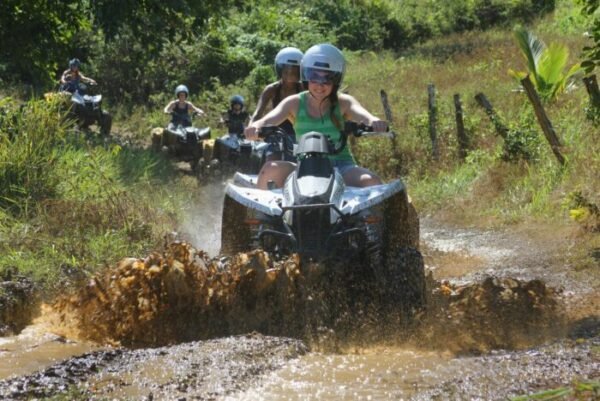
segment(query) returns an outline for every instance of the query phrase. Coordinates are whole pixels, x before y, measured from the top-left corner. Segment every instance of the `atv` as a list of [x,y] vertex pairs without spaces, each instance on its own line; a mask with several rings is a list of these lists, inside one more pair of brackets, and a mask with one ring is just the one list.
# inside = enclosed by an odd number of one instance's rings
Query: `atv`
[[252,141],[248,140],[242,135],[234,133],[229,133],[220,138],[216,139],[213,150],[213,162],[210,164],[223,170],[231,170],[249,174],[257,174],[264,163],[266,159],[266,154],[269,144],[262,141]]
[[102,109],[102,95],[98,94],[88,95],[88,86],[82,83],[78,83],[76,90],[71,93],[71,106],[70,113],[76,120],[79,128],[86,129],[91,125],[96,124],[100,127],[101,134],[106,136],[110,135],[112,123],[112,117],[107,111]]
[[154,150],[159,151],[166,148],[168,153],[180,161],[189,162],[192,171],[196,172],[204,153],[203,141],[209,139],[211,135],[211,130],[209,127],[201,128],[193,127],[190,120],[188,124],[173,124],[171,121],[165,129],[160,128],[152,130],[152,145]]
[[[369,127],[347,121],[339,143],[335,144],[321,133],[311,132],[303,135],[293,150],[298,162],[294,172],[286,179],[283,188],[260,189],[256,187],[257,176],[239,173],[235,174],[232,183],[227,184],[222,217],[221,254],[228,254],[262,248],[276,257],[297,253],[301,263],[344,259],[358,261],[369,270],[363,277],[372,277],[383,287],[389,289],[385,296],[401,302],[408,301],[414,306],[423,306],[425,302],[425,283],[423,259],[418,249],[419,236],[418,217],[407,195],[405,185],[398,179],[388,183],[362,188],[346,186],[340,173],[333,167],[328,156],[340,152],[346,145],[348,135],[368,137],[373,136],[392,136],[394,133],[374,133]],[[275,138],[280,142],[285,141],[286,134],[277,127],[263,127],[258,136],[271,141]]]

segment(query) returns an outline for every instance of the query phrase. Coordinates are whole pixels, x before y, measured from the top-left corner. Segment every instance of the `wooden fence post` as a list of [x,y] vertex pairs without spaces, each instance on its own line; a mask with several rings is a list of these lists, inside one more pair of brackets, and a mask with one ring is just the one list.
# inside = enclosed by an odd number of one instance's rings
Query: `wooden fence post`
[[596,75],[593,75],[582,78],[589,96],[592,107],[596,108],[600,108],[600,90],[596,79]]
[[506,140],[508,133],[508,128],[504,125],[499,117],[494,110],[492,105],[483,93],[479,93],[475,95],[475,99],[479,105],[485,109],[486,113],[490,119],[494,126],[496,131],[499,136]]
[[381,89],[380,91],[380,95],[385,114],[387,122],[391,124],[393,121],[393,117],[391,111],[391,109],[389,105],[387,95],[385,91],[386,90]]
[[[393,117],[390,106],[388,100],[387,93],[382,88],[380,91],[380,96],[388,124],[393,124]],[[392,148],[393,156],[397,161],[395,168],[395,174],[397,177],[401,175],[401,156],[398,150],[397,143],[395,135],[392,138]]]
[[454,94],[454,100],[456,121],[458,145],[459,145],[458,154],[459,158],[463,160],[467,157],[467,150],[469,145],[469,141],[465,131],[463,117],[463,113],[462,106],[460,98],[460,94]]
[[429,128],[430,136],[432,144],[432,156],[435,161],[439,160],[439,152],[438,145],[436,128],[437,118],[437,111],[435,101],[435,86],[432,84],[428,84],[428,97],[429,119]]
[[521,82],[534,108],[536,116],[544,134],[551,147],[554,154],[561,166],[565,164],[565,160],[560,151],[561,144],[551,123],[542,105],[538,95],[531,81],[527,75]]

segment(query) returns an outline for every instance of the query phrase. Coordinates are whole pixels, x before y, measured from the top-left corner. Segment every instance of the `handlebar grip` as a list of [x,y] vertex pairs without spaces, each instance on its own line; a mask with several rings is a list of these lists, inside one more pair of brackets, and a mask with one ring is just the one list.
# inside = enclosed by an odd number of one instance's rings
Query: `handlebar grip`
[[264,126],[257,130],[258,137],[264,139],[274,134],[281,133],[281,128],[277,126],[271,125],[267,126]]

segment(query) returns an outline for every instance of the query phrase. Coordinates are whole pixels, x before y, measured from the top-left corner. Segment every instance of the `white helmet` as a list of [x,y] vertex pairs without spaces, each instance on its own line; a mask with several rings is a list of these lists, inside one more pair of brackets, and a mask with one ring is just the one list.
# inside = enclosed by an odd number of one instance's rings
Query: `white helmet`
[[181,84],[176,87],[175,92],[176,97],[178,97],[179,93],[183,93],[182,92],[186,94],[186,99],[189,95],[189,91],[187,87],[187,86]]
[[301,62],[301,80],[306,83],[317,77],[313,71],[330,71],[331,73],[327,79],[332,81],[334,85],[339,86],[342,82],[345,72],[345,58],[339,49],[330,44],[317,44],[308,49],[304,55]]
[[281,78],[283,68],[287,65],[299,67],[303,56],[303,53],[298,49],[294,47],[285,47],[278,52],[275,58],[275,67],[278,78]]
[[311,80],[310,78],[315,76],[313,71],[331,71],[332,73],[329,79],[337,86],[341,85],[346,69],[346,61],[341,51],[336,47],[328,43],[321,43],[312,47],[306,51],[300,65],[300,76],[302,81],[306,83]]

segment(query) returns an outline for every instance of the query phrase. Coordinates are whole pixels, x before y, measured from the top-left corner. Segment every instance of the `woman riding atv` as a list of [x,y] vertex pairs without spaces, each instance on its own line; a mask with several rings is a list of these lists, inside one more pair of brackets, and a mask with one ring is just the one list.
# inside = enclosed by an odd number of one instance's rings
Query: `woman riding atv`
[[67,92],[74,93],[79,87],[80,82],[85,83],[92,85],[96,85],[96,81],[91,78],[84,76],[80,71],[80,66],[81,64],[79,59],[75,58],[69,61],[69,69],[65,70],[62,74],[60,81],[60,86],[59,91],[63,92]]
[[[287,120],[292,121],[297,139],[308,132],[315,131],[325,134],[336,143],[340,138],[340,133],[343,129],[345,119],[370,125],[377,132],[387,131],[387,122],[381,120],[369,112],[352,96],[338,92],[345,73],[345,59],[341,51],[331,44],[319,44],[310,48],[303,56],[300,68],[302,81],[308,90],[288,97],[262,119],[250,123],[245,132],[246,138],[252,140],[258,139],[257,130],[266,125],[278,125]],[[346,184],[350,186],[361,187],[382,184],[381,179],[370,171],[357,165],[348,147],[340,153],[329,157],[342,175]],[[282,187],[286,178],[295,168],[295,164],[287,161],[272,161],[265,164],[259,174],[257,188],[268,189],[270,180],[277,187]]]
[[[275,109],[283,100],[290,96],[300,93],[303,89],[300,79],[300,72],[299,67],[303,54],[299,49],[292,47],[287,47],[280,50],[275,58],[275,70],[277,75],[278,81],[272,83],[265,87],[260,97],[255,111],[250,121],[251,124],[264,116],[270,103],[271,109]],[[289,143],[295,143],[295,135],[293,125],[288,119],[281,122],[280,126],[293,140]],[[274,160],[281,159],[281,155],[277,152],[269,151],[268,153],[267,160]]]
[[204,111],[196,107],[189,101],[187,99],[189,95],[189,89],[184,85],[178,85],[175,90],[176,99],[168,103],[164,110],[165,114],[171,114],[172,118],[169,124],[168,129],[172,130],[173,129],[180,125],[184,127],[188,127],[192,125],[191,118],[191,114],[195,113],[199,115],[205,115]]
[[230,107],[227,111],[223,113],[220,122],[227,127],[227,133],[220,138],[216,139],[213,150],[213,160],[210,165],[215,168],[221,163],[229,161],[233,158],[234,154],[239,151],[239,142],[243,137],[245,127],[248,122],[249,114],[244,109],[244,98],[240,95],[233,95],[230,100]]

